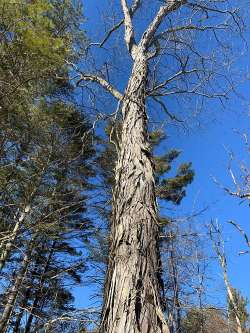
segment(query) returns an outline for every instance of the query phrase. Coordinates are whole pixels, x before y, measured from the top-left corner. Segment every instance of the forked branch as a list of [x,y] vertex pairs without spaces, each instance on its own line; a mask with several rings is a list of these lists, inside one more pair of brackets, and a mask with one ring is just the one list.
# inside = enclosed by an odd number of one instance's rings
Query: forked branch
[[[135,46],[136,48],[136,45],[134,37],[134,30],[132,21],[132,17],[126,0],[121,0],[121,4],[124,16],[125,35],[126,36],[124,36],[128,51],[129,51],[132,56],[133,57]],[[135,1],[138,2],[140,1]]]
[[[124,23],[124,19],[121,20],[121,21],[116,24],[108,31],[106,35],[100,43],[95,43],[91,45],[96,45],[100,47],[103,47],[104,45],[108,40],[112,34],[114,32],[120,28]],[[133,18],[133,16],[137,10],[140,6],[141,4],[141,0],[135,0],[135,1],[130,10],[129,11],[131,19]]]
[[140,42],[140,47],[141,45],[142,49],[146,51],[151,44],[155,35],[156,32],[165,17],[172,12],[178,9],[183,5],[187,3],[187,0],[168,0],[166,5],[160,7],[160,8],[158,12],[153,20],[144,33]]

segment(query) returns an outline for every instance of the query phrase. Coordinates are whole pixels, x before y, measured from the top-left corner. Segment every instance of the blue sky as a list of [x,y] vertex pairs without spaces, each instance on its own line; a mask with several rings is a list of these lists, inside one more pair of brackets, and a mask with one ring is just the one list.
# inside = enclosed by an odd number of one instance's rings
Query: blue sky
[[[198,228],[208,223],[212,219],[217,218],[222,225],[225,238],[229,269],[229,276],[233,285],[241,290],[243,294],[250,299],[250,286],[248,282],[250,273],[250,255],[239,256],[238,251],[246,248],[244,241],[237,231],[227,222],[234,219],[250,234],[250,209],[247,203],[243,203],[236,199],[231,197],[215,184],[212,177],[216,178],[222,185],[234,187],[228,172],[229,158],[228,150],[233,150],[237,161],[245,160],[246,163],[250,162],[244,147],[244,143],[237,131],[250,134],[250,122],[248,106],[248,100],[241,100],[232,95],[228,108],[223,110],[218,104],[211,104],[212,109],[189,123],[185,131],[179,126],[174,126],[167,123],[166,130],[168,137],[161,149],[177,148],[183,151],[178,162],[185,161],[191,161],[196,174],[194,182],[188,189],[188,194],[176,214],[181,217],[208,207],[206,211],[194,220]],[[101,0],[84,0],[84,7],[85,16],[87,20],[84,28],[92,38],[103,35],[100,30],[101,22],[99,18],[104,8],[111,1]],[[87,299],[93,290],[86,288],[78,288],[75,292],[77,304],[82,306],[89,304]],[[219,266],[215,262],[212,266],[212,273],[217,281],[218,285],[223,285]],[[239,70],[247,69],[249,53],[239,59]],[[247,80],[241,85],[240,90],[247,98],[249,94],[250,85]],[[237,163],[234,163],[234,170],[237,171]]]

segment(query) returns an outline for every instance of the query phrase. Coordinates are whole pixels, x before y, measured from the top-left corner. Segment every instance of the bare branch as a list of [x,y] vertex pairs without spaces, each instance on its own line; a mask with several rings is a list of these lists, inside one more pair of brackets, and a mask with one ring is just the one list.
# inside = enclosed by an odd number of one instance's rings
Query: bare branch
[[[124,23],[124,19],[121,20],[121,21],[116,24],[108,31],[106,35],[100,43],[91,43],[90,46],[96,46],[103,47],[104,45],[108,40],[113,33],[114,32],[120,28]],[[129,11],[131,17],[132,19],[134,14],[140,6],[141,4],[141,0],[136,0]]]
[[179,119],[174,115],[170,113],[163,101],[162,102],[159,98],[152,96],[154,97],[152,97],[154,101],[158,103],[169,117],[172,120],[174,120],[178,122],[183,122],[183,121]]
[[104,79],[101,77],[91,74],[82,74],[80,77],[80,78],[76,83],[77,86],[82,86],[79,84],[83,81],[89,81],[97,83],[102,86],[105,90],[111,93],[114,97],[120,101],[123,99],[123,95],[120,92]]
[[188,70],[182,69],[164,81],[151,89],[149,92],[150,94],[155,91],[159,89],[163,88],[169,83],[176,79],[182,75],[190,74],[199,72],[201,70],[194,68],[196,69]]
[[140,42],[140,45],[144,51],[148,51],[147,50],[151,43],[157,30],[161,24],[164,18],[170,13],[180,8],[183,4],[187,3],[187,0],[169,0],[166,5],[160,7],[159,11],[158,12],[153,20],[144,33]]
[[152,93],[152,95],[157,96],[166,96],[178,94],[188,94],[195,95],[208,98],[214,99],[219,98],[223,98],[227,99],[227,93],[208,93],[200,91],[196,91],[195,89],[190,90],[182,89],[180,90],[172,90],[161,93]]
[[250,199],[250,193],[241,193],[241,191],[239,188],[237,192],[232,191],[228,188],[224,186],[214,177],[212,177],[214,182],[221,188],[230,195],[233,196],[235,196],[241,199]]
[[237,333],[241,333],[243,332],[239,314],[239,310],[231,284],[228,277],[228,270],[226,256],[224,249],[224,241],[222,235],[221,227],[218,222],[217,220],[215,221],[211,221],[209,233],[210,233],[210,238],[213,244],[213,246],[219,260],[220,264],[223,274],[224,283],[226,287],[228,297],[232,305],[235,315],[235,317],[237,325]]
[[214,25],[210,26],[206,26],[188,25],[182,26],[172,27],[160,33],[154,37],[153,42],[156,40],[165,39],[171,34],[183,31],[190,31],[195,30],[193,31],[198,31],[202,32],[210,30],[213,31],[220,30],[224,30],[229,28],[229,26],[227,23],[223,23],[223,24]]
[[168,29],[168,30],[160,34],[159,37],[161,37],[166,33],[171,33],[186,30],[195,30],[199,31],[214,30],[223,30],[229,27],[228,26],[227,24],[218,24],[220,25],[210,26],[202,26],[192,25],[180,26]]
[[[136,45],[134,37],[134,30],[132,21],[132,17],[126,0],[121,0],[121,3],[123,11],[124,17],[125,35],[125,40],[128,50],[131,54],[133,57],[133,52]],[[136,2],[140,3],[138,2],[141,2],[137,0]]]
[[231,220],[228,222],[233,225],[241,234],[243,236],[248,247],[250,247],[250,242],[248,237],[246,233],[235,221]]
[[108,32],[107,34],[102,41],[103,42],[96,44],[100,47],[103,47],[104,45],[107,41],[114,31],[118,30],[124,23],[124,19],[122,20],[111,28]]

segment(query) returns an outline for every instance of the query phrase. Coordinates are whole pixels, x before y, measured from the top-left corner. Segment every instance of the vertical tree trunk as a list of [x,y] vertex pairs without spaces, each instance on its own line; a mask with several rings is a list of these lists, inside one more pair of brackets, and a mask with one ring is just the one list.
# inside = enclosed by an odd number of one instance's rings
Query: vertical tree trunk
[[27,307],[28,301],[29,296],[31,292],[31,289],[28,289],[25,294],[24,297],[23,301],[21,303],[20,309],[18,313],[16,315],[16,319],[15,324],[13,329],[13,333],[20,333],[20,327],[23,316],[25,312],[25,308]]
[[175,332],[180,332],[181,328],[181,314],[180,310],[179,291],[179,278],[177,262],[176,253],[172,232],[170,232],[169,249],[170,259],[169,257],[170,263],[170,270],[172,277],[171,276],[172,281],[173,293],[174,291],[173,298],[173,307],[171,313],[172,317],[173,327],[172,331]]
[[[210,225],[210,238],[212,242],[220,263],[223,273],[223,277],[227,292],[227,294],[228,298],[232,305],[235,317],[237,333],[243,333],[243,330],[239,315],[239,311],[233,291],[233,288],[231,287],[227,272],[228,272],[226,257],[224,250],[224,242],[222,237],[221,228],[217,221],[213,222],[213,220]],[[217,241],[212,234],[216,233],[218,238]]]
[[22,261],[20,270],[18,271],[12,287],[11,287],[7,296],[7,301],[4,307],[4,308],[0,321],[0,332],[5,332],[6,327],[11,316],[18,294],[20,288],[25,277],[30,261],[31,254],[33,249],[33,243],[31,240],[31,244],[27,250]]
[[239,310],[235,301],[235,299],[233,293],[232,288],[230,285],[227,275],[226,270],[224,270],[223,275],[224,281],[226,286],[227,292],[228,297],[233,307],[234,312],[235,316],[236,323],[237,333],[243,333],[242,325],[240,319],[239,314]]
[[17,220],[10,236],[6,244],[1,245],[0,265],[0,271],[4,268],[6,261],[9,257],[19,231],[20,227],[26,216],[29,212],[30,211],[30,207],[31,206],[27,205],[24,210],[21,214],[19,218]]
[[39,288],[36,292],[35,295],[26,324],[24,331],[24,333],[30,333],[31,331],[32,322],[36,311],[39,304],[40,299],[43,292],[43,288],[46,280],[46,274],[49,268],[56,244],[56,241],[54,241],[49,251],[49,253],[46,262],[42,271],[40,274],[40,279]]
[[169,332],[162,313],[161,296],[162,288],[159,269],[160,261],[158,235],[159,229],[157,221],[157,210],[155,196],[155,189],[152,160],[151,161],[147,130],[147,118],[145,108],[145,93],[147,73],[147,61],[142,53],[136,57],[131,77],[124,96],[122,110],[123,122],[118,161],[116,167],[116,183],[113,201],[113,214],[111,228],[110,255],[105,287],[103,313],[100,332],[104,333],[157,333]]

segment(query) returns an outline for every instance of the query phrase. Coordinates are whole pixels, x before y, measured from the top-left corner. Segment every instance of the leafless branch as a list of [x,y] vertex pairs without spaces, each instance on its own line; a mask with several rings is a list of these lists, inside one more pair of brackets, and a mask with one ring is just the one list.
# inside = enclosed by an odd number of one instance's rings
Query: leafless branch
[[[133,55],[134,49],[136,45],[134,37],[134,30],[133,26],[131,13],[128,6],[127,1],[128,0],[121,0],[121,3],[124,16],[125,35],[124,36],[128,51],[130,52],[133,57]],[[140,1],[135,1],[138,2]]]
[[97,83],[102,86],[105,90],[111,93],[116,99],[120,101],[123,99],[123,95],[115,88],[103,78],[99,76],[97,76],[93,74],[81,74],[79,79],[76,83],[77,86],[81,86],[81,82],[84,81],[88,81],[92,82]]
[[243,236],[248,247],[250,247],[250,242],[248,236],[245,231],[241,228],[241,226],[234,221],[232,220],[230,220],[229,223],[233,225],[241,234]]
[[176,116],[169,112],[169,111],[163,101],[158,98],[154,96],[153,97],[152,96],[153,100],[159,104],[160,104],[160,105],[164,111],[169,117],[172,120],[174,120],[178,122],[184,122],[176,117]]
[[183,5],[187,3],[187,0],[175,0],[173,1],[168,1],[166,5],[161,6],[158,12],[151,23],[148,27],[144,33],[140,42],[140,47],[146,52],[151,43],[157,30],[161,24],[164,18],[170,13],[176,10],[182,6]]
[[223,277],[227,292],[228,297],[232,305],[234,312],[237,325],[237,333],[241,333],[243,332],[241,323],[239,315],[239,311],[235,298],[233,291],[233,289],[230,283],[228,276],[228,272],[226,256],[224,248],[224,240],[223,240],[221,228],[217,220],[215,221],[211,221],[209,232],[210,232],[210,238],[213,244],[213,246],[218,257],[223,273]]
[[[110,29],[102,40],[101,42],[97,43],[92,43],[88,46],[96,46],[103,47],[104,45],[115,31],[119,29],[124,23],[124,21],[126,20],[122,19]],[[141,4],[141,0],[135,0],[132,6],[129,10],[129,12],[132,19],[134,15],[137,10],[140,6]]]

